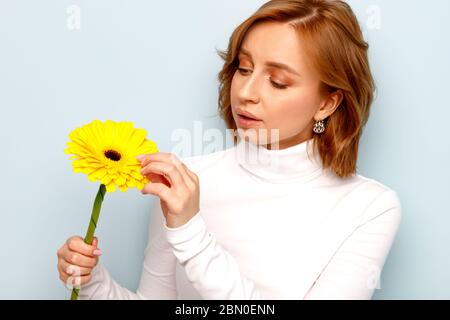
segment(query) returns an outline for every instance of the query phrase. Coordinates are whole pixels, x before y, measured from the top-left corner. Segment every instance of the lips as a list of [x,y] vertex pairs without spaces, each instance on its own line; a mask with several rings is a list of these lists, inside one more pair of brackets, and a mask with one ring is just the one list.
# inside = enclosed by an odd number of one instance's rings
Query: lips
[[251,118],[244,115],[239,115],[240,117],[246,120],[252,120],[259,121],[257,119]]
[[239,110],[238,109],[237,114],[244,119],[249,120],[261,121],[261,119],[260,119],[251,113],[243,110]]
[[252,114],[247,112],[238,111],[238,115],[237,122],[238,123],[240,127],[245,128],[260,127],[263,121],[257,118]]

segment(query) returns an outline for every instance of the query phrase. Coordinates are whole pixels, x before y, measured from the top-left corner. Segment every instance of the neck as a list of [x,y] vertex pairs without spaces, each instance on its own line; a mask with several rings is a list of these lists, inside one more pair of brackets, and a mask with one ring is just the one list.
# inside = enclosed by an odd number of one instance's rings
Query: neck
[[309,129],[308,134],[302,132],[297,135],[278,141],[274,144],[270,143],[266,145],[264,145],[265,148],[269,150],[282,150],[302,143],[313,138],[313,135],[309,132],[311,132]]
[[263,145],[259,145],[244,139],[239,139],[235,149],[237,163],[246,171],[264,181],[278,183],[297,181],[306,182],[318,176],[322,173],[322,164],[320,156],[317,150],[313,151],[313,138],[297,144],[286,147],[282,149],[269,149]]

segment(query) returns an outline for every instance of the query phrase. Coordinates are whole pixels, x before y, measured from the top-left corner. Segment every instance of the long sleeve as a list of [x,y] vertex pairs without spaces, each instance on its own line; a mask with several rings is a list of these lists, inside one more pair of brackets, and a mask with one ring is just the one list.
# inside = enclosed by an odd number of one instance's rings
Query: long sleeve
[[[329,261],[303,299],[367,299],[371,298],[388,253],[395,237],[401,218],[401,210],[400,203],[394,191],[388,191],[381,194],[364,213],[357,227],[338,248],[337,252],[331,256]],[[177,228],[169,228],[166,224],[167,238],[180,264],[185,268],[187,277],[194,287],[204,299],[265,299],[260,290],[255,286],[254,282],[242,275],[237,262],[233,256],[217,243],[215,234],[208,232],[200,212],[185,224]]]
[[78,297],[79,300],[101,300],[112,299],[123,300],[144,299],[141,296],[131,291],[126,288],[119,285],[110,275],[106,268],[102,265],[99,262],[92,272],[92,278],[90,282],[86,284],[81,286]]
[[139,287],[136,293],[131,291],[117,283],[110,275],[105,267],[99,262],[97,266],[93,269],[91,281],[81,287],[79,294],[79,300],[91,299],[102,300],[108,299],[115,300],[161,299],[176,299],[175,273],[176,259],[165,237],[163,226],[164,220],[159,201],[155,201],[150,220],[148,244],[145,250],[143,266]]
[[206,226],[200,211],[185,224],[176,228],[170,228],[165,225],[167,235],[167,239],[171,246],[176,257],[180,263],[185,269],[188,279],[203,298],[211,300],[224,299],[226,300],[231,299],[263,299],[261,293],[252,281],[241,274],[237,262],[233,256],[217,243],[215,235],[207,231]]
[[380,195],[367,211],[362,222],[340,247],[304,298],[316,300],[323,299],[370,299],[376,288],[381,288],[380,277],[383,266],[396,235],[401,219],[401,206],[396,191],[388,190]]

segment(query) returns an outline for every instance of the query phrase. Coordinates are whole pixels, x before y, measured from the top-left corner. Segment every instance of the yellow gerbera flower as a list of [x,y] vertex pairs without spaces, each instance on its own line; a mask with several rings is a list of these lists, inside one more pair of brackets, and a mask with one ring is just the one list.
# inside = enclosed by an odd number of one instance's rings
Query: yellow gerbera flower
[[71,155],[72,165],[74,172],[87,174],[89,180],[94,182],[99,181],[106,186],[106,192],[114,192],[117,185],[123,193],[130,187],[135,187],[140,190],[149,182],[148,178],[140,174],[141,167],[136,157],[141,154],[149,154],[159,152],[155,142],[146,139],[147,133],[145,129],[135,129],[132,122],[116,122],[109,120],[105,122],[95,120],[90,123],[74,130],[69,135],[71,141],[67,142],[67,147],[64,152]]

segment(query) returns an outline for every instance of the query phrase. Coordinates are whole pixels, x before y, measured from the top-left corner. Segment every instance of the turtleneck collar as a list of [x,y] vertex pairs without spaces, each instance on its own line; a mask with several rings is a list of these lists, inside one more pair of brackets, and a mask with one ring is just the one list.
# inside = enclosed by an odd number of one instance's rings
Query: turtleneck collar
[[268,149],[264,146],[258,145],[243,139],[239,139],[235,147],[235,156],[238,163],[244,170],[262,180],[268,182],[275,183],[298,182],[307,182],[321,175],[322,171],[322,163],[321,158],[318,152],[313,155],[313,139],[307,140],[299,144],[283,149]]

